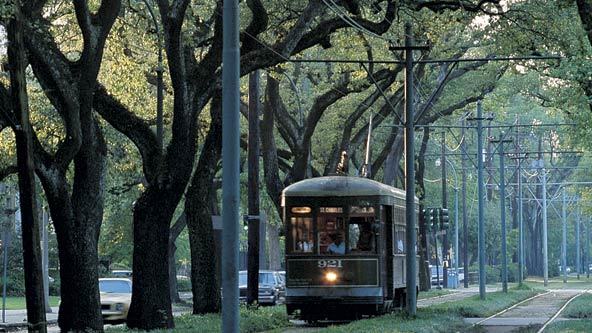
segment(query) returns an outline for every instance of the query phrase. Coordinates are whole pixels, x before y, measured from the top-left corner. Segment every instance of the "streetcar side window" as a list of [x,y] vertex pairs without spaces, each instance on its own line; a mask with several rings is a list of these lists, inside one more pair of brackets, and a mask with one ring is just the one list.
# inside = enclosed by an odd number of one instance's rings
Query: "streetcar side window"
[[374,207],[366,207],[352,206],[350,209],[348,228],[349,234],[348,240],[349,238],[348,251],[355,253],[357,252],[376,253],[376,236],[373,230],[372,226],[375,221],[375,212]]
[[[291,253],[312,253],[314,250],[313,225],[313,220],[310,214],[311,210],[310,207],[292,207],[291,211],[292,215],[290,219],[290,229],[292,241],[290,247]],[[298,216],[300,215],[306,215],[304,216]]]
[[404,207],[399,206],[395,206],[394,209],[395,230],[395,234],[394,249],[396,254],[401,254],[406,253],[406,234],[405,236],[406,229],[405,222],[406,220]]

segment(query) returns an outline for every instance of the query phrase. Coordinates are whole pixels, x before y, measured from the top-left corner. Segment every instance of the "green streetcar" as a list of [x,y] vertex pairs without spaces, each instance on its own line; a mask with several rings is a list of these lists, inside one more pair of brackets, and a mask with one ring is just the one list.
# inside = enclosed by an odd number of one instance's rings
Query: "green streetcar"
[[[355,319],[365,315],[377,315],[405,305],[406,290],[405,263],[406,248],[405,203],[405,191],[366,178],[343,176],[327,176],[300,181],[285,188],[282,195],[283,216],[286,229],[286,304],[288,313],[307,321]],[[418,211],[418,202],[416,198],[416,215]]]

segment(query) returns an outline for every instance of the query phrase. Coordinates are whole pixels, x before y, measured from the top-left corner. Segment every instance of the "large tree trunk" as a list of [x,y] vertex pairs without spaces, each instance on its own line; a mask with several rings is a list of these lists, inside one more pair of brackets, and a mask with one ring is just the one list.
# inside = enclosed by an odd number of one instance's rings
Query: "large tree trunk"
[[23,41],[23,34],[21,6],[20,1],[16,0],[14,4],[14,16],[10,21],[7,29],[8,45],[8,58],[9,62],[12,102],[12,106],[21,128],[15,131],[17,154],[19,192],[21,215],[21,224],[27,312],[29,332],[47,333],[45,310],[45,299],[43,290],[42,259],[40,245],[39,220],[37,212],[37,197],[36,193],[32,144],[32,134],[30,125],[28,99],[26,88],[26,79],[25,72],[27,65]]
[[192,182],[186,194],[185,209],[189,234],[191,254],[191,275],[193,298],[193,314],[199,314],[216,312],[220,311],[220,292],[217,278],[216,255],[214,237],[214,232],[212,224],[212,203],[216,193],[214,183],[217,166],[221,156],[222,140],[221,102],[219,92],[213,99],[211,105],[211,116],[212,120]]
[[97,271],[98,263],[97,241],[98,229],[83,227],[71,227],[64,230],[57,228],[58,224],[52,212],[53,221],[56,225],[60,263],[61,297],[58,319],[59,328],[65,332],[102,332],[103,328],[98,287],[98,275]]
[[166,327],[171,329],[174,325],[172,315],[168,271],[169,273],[169,262],[168,249],[170,230],[169,224],[172,217],[178,201],[174,199],[174,194],[163,188],[149,187],[135,203],[133,221],[134,227],[133,270],[134,280],[131,305],[128,315],[128,328],[145,328]]
[[281,252],[279,238],[279,231],[284,227],[281,225],[268,225],[269,253],[269,268],[272,270],[279,270],[281,267]]

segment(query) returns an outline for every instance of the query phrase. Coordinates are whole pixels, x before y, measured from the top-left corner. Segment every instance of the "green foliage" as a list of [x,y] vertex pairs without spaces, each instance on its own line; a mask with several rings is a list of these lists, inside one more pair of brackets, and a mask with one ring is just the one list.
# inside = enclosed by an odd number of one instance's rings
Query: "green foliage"
[[578,297],[572,301],[562,313],[562,317],[575,318],[581,318],[592,319],[592,295],[588,294],[583,295]]
[[423,299],[441,296],[449,294],[453,292],[448,289],[431,289],[425,292],[421,291],[419,292],[418,299]]
[[573,333],[588,332],[592,331],[592,321],[588,319],[589,320],[580,320],[558,321],[554,322],[545,329],[545,332],[554,333]]
[[525,287],[521,288],[509,288],[508,293],[500,292],[502,291],[487,293],[485,302],[479,299],[479,294],[459,301],[444,303],[433,306],[429,308],[435,311],[440,311],[444,313],[457,313],[464,317],[486,317],[494,314],[506,308],[511,305],[540,293],[536,290]]
[[391,314],[369,319],[356,321],[346,325],[333,326],[326,329],[322,329],[317,332],[326,333],[352,333],[357,332],[372,333],[393,332],[391,333],[406,332],[437,333],[454,332],[460,331],[466,332],[468,327],[463,321],[461,316],[457,313],[447,313],[425,309],[418,309],[416,318],[409,318],[403,313]]
[[[20,275],[16,272],[11,272],[12,274],[7,277],[7,281],[6,288],[8,296],[21,297],[25,297],[25,286],[24,275],[21,270]],[[0,277],[0,282],[2,286],[4,283],[3,278]]]
[[177,288],[178,292],[189,292],[192,290],[191,287],[191,280],[187,278],[177,278]]
[[[287,314],[284,306],[280,306],[253,308],[248,308],[245,306],[240,306],[240,332],[249,333],[267,331],[289,325]],[[199,331],[199,332],[208,333],[220,332],[221,328],[221,314],[192,315],[186,314],[175,318],[175,328],[172,332],[187,333]],[[124,328],[108,328],[105,332],[135,332]],[[160,333],[171,332],[166,330],[154,330],[151,332]]]
[[[9,310],[21,310],[26,309],[26,298],[24,297],[7,297],[6,300],[6,309]],[[49,301],[50,306],[53,307],[58,306],[60,301],[60,298],[55,296],[50,296]]]

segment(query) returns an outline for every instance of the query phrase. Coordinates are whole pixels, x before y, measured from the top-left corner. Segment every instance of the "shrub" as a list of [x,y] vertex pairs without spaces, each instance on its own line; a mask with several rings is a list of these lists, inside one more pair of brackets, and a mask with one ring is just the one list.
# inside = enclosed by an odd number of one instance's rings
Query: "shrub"
[[[25,296],[25,287],[24,278],[22,274],[14,274],[12,275],[8,275],[7,278],[6,290],[7,296],[13,296],[20,297]],[[2,284],[0,287],[1,288],[4,286],[4,282],[2,278],[0,278]]]
[[187,292],[191,291],[191,283],[190,279],[186,278],[177,278],[177,288],[178,292]]

